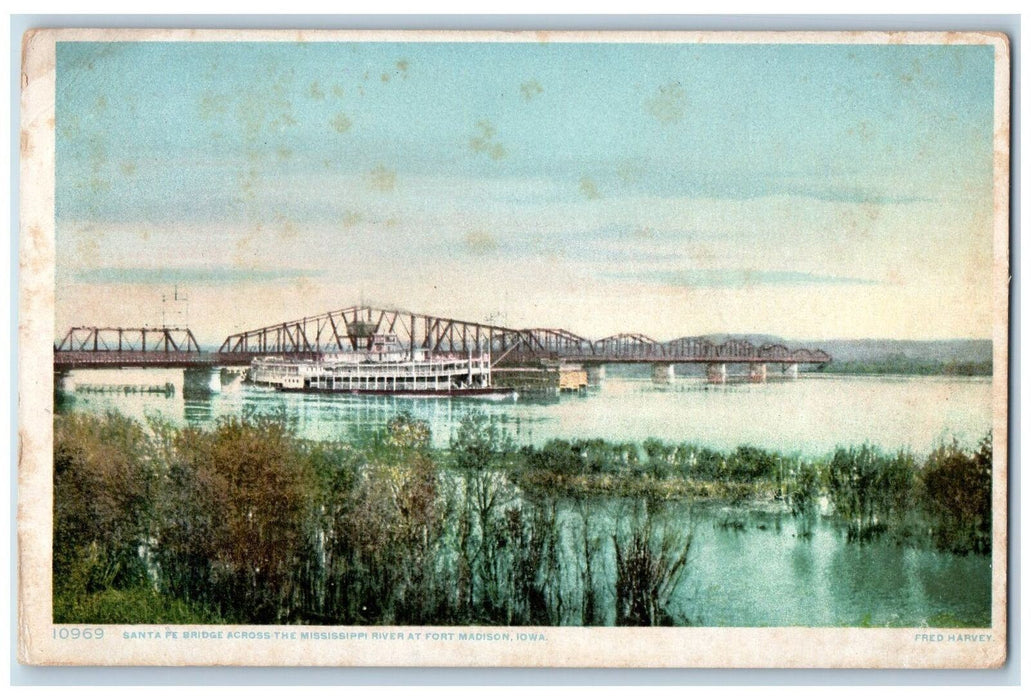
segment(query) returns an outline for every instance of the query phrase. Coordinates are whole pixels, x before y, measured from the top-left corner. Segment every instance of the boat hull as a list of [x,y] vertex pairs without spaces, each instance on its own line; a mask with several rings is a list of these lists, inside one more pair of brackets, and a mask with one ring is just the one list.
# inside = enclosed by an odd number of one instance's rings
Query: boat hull
[[296,388],[289,388],[277,386],[275,390],[287,393],[304,393],[387,396],[428,397],[450,397],[495,396],[502,397],[516,394],[516,389],[509,387],[478,387],[455,389],[444,389],[438,390],[416,389],[377,390],[373,389],[350,389],[340,388],[336,389],[312,387]]

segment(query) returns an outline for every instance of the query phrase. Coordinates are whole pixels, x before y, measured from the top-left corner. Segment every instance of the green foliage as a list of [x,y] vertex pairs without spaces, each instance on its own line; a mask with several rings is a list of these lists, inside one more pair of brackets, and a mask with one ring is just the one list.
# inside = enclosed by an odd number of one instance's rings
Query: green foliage
[[556,625],[560,623],[557,615],[560,605],[557,581],[560,574],[559,553],[559,535],[556,504],[552,500],[535,507],[526,507],[520,504],[506,508],[501,521],[489,524],[486,533],[488,543],[483,556],[479,560],[479,580],[487,619],[506,624]]
[[774,479],[779,475],[780,459],[772,453],[750,446],[740,446],[725,461],[724,478],[733,481],[753,481],[761,479]]
[[604,617],[602,609],[603,589],[604,585],[599,585],[599,579],[604,579],[605,562],[602,547],[602,532],[608,529],[598,523],[599,518],[597,514],[592,515],[592,510],[586,499],[581,496],[576,504],[580,521],[579,526],[580,536],[575,545],[581,594],[580,619],[583,625],[588,626],[604,624]]
[[410,413],[404,412],[392,418],[387,427],[386,433],[387,437],[386,442],[388,446],[402,454],[417,453],[424,453],[429,450],[431,441],[431,432],[427,422],[414,419]]
[[525,470],[533,472],[548,472],[565,475],[573,475],[585,473],[587,469],[583,456],[568,440],[551,440],[539,449],[529,446],[523,447],[520,453]]
[[843,361],[838,360],[819,367],[816,371],[829,374],[870,375],[957,376],[991,376],[993,370],[992,361],[947,361],[913,358],[901,353],[894,353],[879,358],[867,360]]
[[798,534],[805,538],[811,537],[815,523],[819,515],[819,507],[820,479],[818,469],[814,463],[800,461],[791,474],[791,485],[788,494],[788,501],[792,516],[796,518],[799,524]]
[[932,452],[922,474],[923,502],[932,519],[933,535],[938,546],[957,552],[987,553],[991,551],[992,519],[991,497],[992,493],[992,439],[990,434],[981,441],[978,451],[972,454],[965,453],[955,442],[941,446]]
[[456,468],[463,470],[487,470],[497,465],[500,460],[516,451],[510,434],[493,417],[489,417],[481,411],[473,411],[463,416],[451,441],[451,450]]
[[169,597],[147,586],[137,586],[129,589],[109,588],[92,593],[75,595],[65,591],[55,596],[53,604],[53,620],[55,624],[64,624],[88,622],[98,624],[137,624],[144,621],[150,624],[218,624],[224,622],[218,615],[188,602]]
[[687,568],[687,561],[692,542],[691,531],[680,523],[671,523],[662,518],[659,504],[645,500],[636,503],[612,536],[615,555],[616,578],[615,582],[616,624],[622,626],[669,626],[676,618],[669,607],[673,594],[679,586]]
[[175,623],[182,622],[349,624],[589,624],[662,625],[690,623],[671,603],[689,571],[690,527],[668,514],[674,500],[701,497],[729,502],[783,494],[804,535],[811,531],[825,495],[853,540],[889,531],[902,539],[929,532],[938,548],[985,553],[991,551],[991,436],[971,455],[954,444],[939,447],[922,467],[908,451],[889,456],[870,446],[838,450],[825,461],[809,462],[746,446],[726,454],[693,445],[648,440],[642,445],[594,440],[557,441],[516,451],[507,432],[480,412],[464,418],[446,455],[433,449],[428,425],[404,413],[355,443],[303,441],[279,415],[223,419],[211,429],[177,428],[155,419],[145,426],[121,416],[60,415],[54,422],[54,615],[61,622]]
[[292,576],[304,544],[303,517],[313,475],[291,431],[277,419],[261,417],[243,420],[234,417],[221,420],[210,433],[187,429],[180,433],[175,456],[168,473],[170,488],[162,502],[162,527],[158,533],[158,561],[165,574],[168,589],[173,595],[201,601],[231,619],[247,619],[260,623],[287,622],[294,592]]
[[747,498],[767,495],[784,474],[784,458],[777,453],[745,446],[728,455],[692,444],[668,444],[651,437],[639,446],[632,443],[615,443],[597,439],[572,441],[553,439],[540,448],[525,446],[518,452],[522,469],[518,477],[520,485],[538,492],[609,493],[616,495],[679,498],[690,497],[713,498],[738,502]]
[[927,622],[927,626],[933,628],[983,628],[991,626],[990,614],[987,618],[974,617],[973,619],[963,617],[951,612],[939,612],[928,617]]
[[55,418],[54,488],[54,544],[53,556],[55,590],[65,587],[90,593],[113,586],[133,586],[147,579],[145,564],[139,555],[140,549],[149,545],[153,525],[157,477],[149,456],[149,440],[141,425],[117,414],[98,417],[70,414]]
[[885,531],[894,522],[902,522],[908,516],[913,497],[917,461],[908,452],[902,451],[893,456],[888,456],[868,444],[858,448],[836,449],[827,467],[828,492],[836,513],[846,522],[849,538],[863,541]]

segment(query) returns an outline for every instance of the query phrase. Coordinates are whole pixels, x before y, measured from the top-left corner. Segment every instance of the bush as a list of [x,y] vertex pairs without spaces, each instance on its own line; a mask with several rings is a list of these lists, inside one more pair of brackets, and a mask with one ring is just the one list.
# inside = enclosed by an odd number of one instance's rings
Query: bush
[[102,416],[71,414],[56,417],[54,427],[54,529],[53,552],[54,588],[90,593],[108,588],[138,585],[147,580],[146,565],[139,552],[149,550],[154,520],[156,474],[151,459],[151,444],[141,424],[117,414]]
[[977,451],[971,455],[962,450],[956,442],[938,447],[929,457],[922,475],[922,501],[932,520],[932,533],[938,547],[960,553],[972,552],[983,554],[991,552],[992,522],[992,439],[990,434],[981,440]]
[[455,435],[452,439],[450,445],[456,467],[462,470],[491,469],[499,460],[515,451],[514,443],[508,432],[501,427],[496,419],[490,418],[480,410],[465,414],[460,421]]
[[212,429],[178,428],[152,420],[148,428],[121,416],[61,415],[54,422],[54,616],[59,622],[164,623],[190,622],[348,624],[589,624],[670,625],[690,622],[672,605],[688,567],[691,528],[673,502],[698,496],[732,502],[768,492],[771,479],[786,484],[785,496],[803,536],[811,532],[825,492],[854,540],[862,541],[886,529],[908,538],[912,532],[931,533],[937,546],[959,552],[988,553],[991,547],[991,437],[971,455],[953,443],[934,450],[922,470],[907,451],[889,455],[869,446],[838,450],[825,462],[787,464],[781,455],[745,446],[728,455],[692,445],[645,441],[642,454],[637,445],[596,440],[556,441],[518,452],[523,471],[507,470],[516,456],[509,435],[479,412],[465,417],[452,443],[455,469],[441,468],[427,424],[403,413],[354,444],[302,441],[281,418],[254,416],[221,420]]
[[728,479],[734,481],[753,481],[761,479],[776,479],[779,475],[779,459],[772,453],[750,446],[740,446],[726,459],[725,474]]
[[524,447],[520,452],[525,468],[531,471],[546,472],[563,475],[576,475],[585,473],[587,469],[583,455],[569,441],[558,439],[549,440],[543,447],[537,449],[531,446]]
[[655,515],[658,504],[643,501],[637,503],[631,513],[612,536],[614,548],[616,577],[615,584],[616,624],[622,626],[669,626],[676,618],[669,605],[687,570],[687,561],[692,542],[692,534],[679,523],[671,523]]

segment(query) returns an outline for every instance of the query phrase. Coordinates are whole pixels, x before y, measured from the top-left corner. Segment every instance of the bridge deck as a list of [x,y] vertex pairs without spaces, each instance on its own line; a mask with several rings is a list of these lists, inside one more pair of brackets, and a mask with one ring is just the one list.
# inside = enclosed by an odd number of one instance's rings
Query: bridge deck
[[[55,351],[53,365],[56,370],[87,369],[133,367],[196,368],[249,366],[253,358],[267,353],[174,352]],[[823,364],[826,360],[789,356],[774,358],[755,356],[637,356],[615,355],[564,355],[544,359],[560,360],[588,365],[593,364]],[[542,359],[535,357],[509,357],[504,364],[513,365],[524,364]],[[313,353],[280,353],[276,355],[298,359],[312,359]]]
[[217,352],[203,352],[188,328],[127,328],[73,327],[55,347],[54,366],[58,369],[93,367],[185,367],[248,366],[254,357],[272,355],[295,358],[310,358],[325,352],[359,351],[376,333],[392,333],[410,351],[421,348],[433,353],[465,354],[489,349],[495,365],[523,365],[544,360],[562,360],[586,364],[631,363],[826,364],[832,358],[822,350],[792,349],[780,344],[755,345],[743,339],[730,339],[718,344],[704,337],[684,337],[662,343],[642,333],[621,333],[593,341],[560,328],[519,329],[389,309],[356,306],[228,336]]
[[108,351],[55,351],[53,364],[56,370],[98,368],[143,367],[194,368],[224,366],[245,366],[250,364],[250,357],[224,356],[220,353],[198,352],[130,352]]

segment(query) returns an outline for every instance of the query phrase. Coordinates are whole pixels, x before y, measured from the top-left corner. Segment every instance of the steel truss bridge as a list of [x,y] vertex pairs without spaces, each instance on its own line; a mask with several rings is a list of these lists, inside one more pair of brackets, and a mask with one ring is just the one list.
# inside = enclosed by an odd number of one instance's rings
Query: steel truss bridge
[[301,358],[314,357],[322,353],[355,350],[375,333],[392,333],[411,350],[423,348],[435,353],[465,354],[490,349],[494,365],[521,366],[547,360],[559,360],[589,364],[626,363],[674,364],[681,363],[820,365],[832,360],[826,351],[772,344],[757,346],[745,340],[731,339],[719,345],[704,338],[687,337],[661,342],[641,333],[621,333],[593,341],[561,328],[518,329],[391,309],[355,306],[229,335],[217,352],[202,352],[188,328],[141,329],[73,327],[55,347],[54,368],[141,366],[188,367],[248,365],[254,357],[272,355]]
[[363,332],[393,333],[411,350],[422,347],[434,352],[462,354],[489,348],[495,364],[519,364],[544,359],[565,360],[589,363],[644,362],[686,363],[695,362],[752,363],[770,362],[823,364],[831,360],[824,351],[803,349],[790,350],[782,345],[755,346],[745,340],[731,340],[718,345],[703,338],[683,338],[663,343],[639,333],[623,333],[596,340],[590,340],[566,330],[551,328],[520,329],[364,306],[357,306],[232,335],[226,339],[219,350],[221,354],[289,355],[355,350]]
[[61,370],[66,369],[99,367],[148,366],[173,367],[202,367],[215,365],[209,353],[202,352],[192,332],[187,328],[171,327],[149,328],[93,327],[72,327],[54,347],[54,368]]

